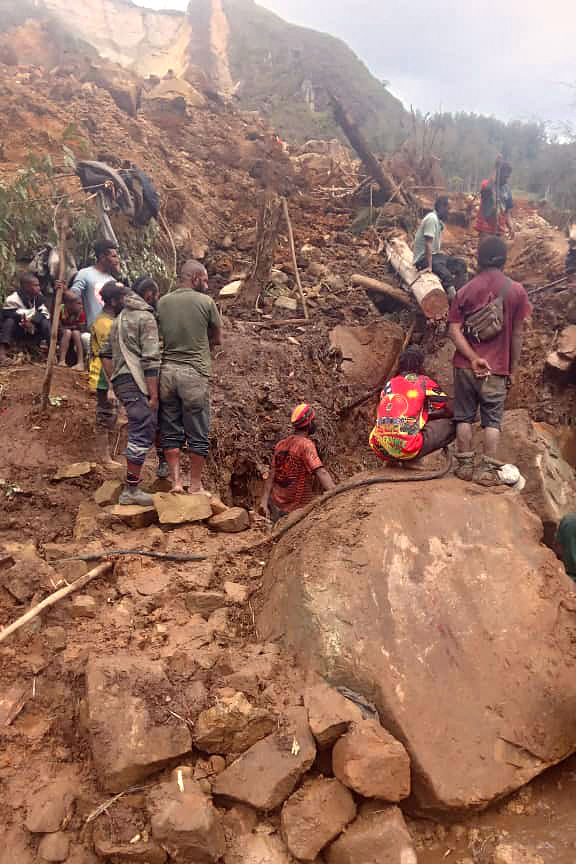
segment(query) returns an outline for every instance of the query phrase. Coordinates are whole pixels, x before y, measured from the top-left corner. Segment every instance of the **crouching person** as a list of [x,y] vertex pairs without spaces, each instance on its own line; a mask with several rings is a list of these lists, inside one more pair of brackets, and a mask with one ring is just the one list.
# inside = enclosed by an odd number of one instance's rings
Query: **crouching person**
[[125,297],[123,309],[113,321],[108,342],[100,352],[105,371],[112,384],[115,394],[124,407],[128,418],[128,444],[125,452],[126,460],[126,483],[119,500],[119,504],[128,505],[151,506],[154,498],[139,488],[141,473],[147,454],[155,442],[158,410],[158,379],[160,364],[160,348],[157,324],[154,313],[159,293],[156,283],[151,279],[144,277],[135,282],[130,293]]
[[456,439],[456,426],[451,418],[449,399],[436,382],[424,374],[424,357],[418,349],[411,348],[401,354],[397,375],[389,380],[382,391],[378,411],[377,423],[370,436],[370,447],[378,458],[386,463],[403,462],[423,457],[446,447]]
[[0,364],[8,362],[8,349],[16,346],[20,347],[34,345],[39,346],[41,342],[50,343],[50,316],[41,293],[40,283],[36,275],[26,271],[20,277],[18,289],[7,296],[2,309],[0,329]]

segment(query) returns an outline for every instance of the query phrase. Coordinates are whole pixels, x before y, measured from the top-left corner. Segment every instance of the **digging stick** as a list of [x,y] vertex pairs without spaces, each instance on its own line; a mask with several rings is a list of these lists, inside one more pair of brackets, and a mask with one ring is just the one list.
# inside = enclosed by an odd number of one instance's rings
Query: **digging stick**
[[66,275],[66,239],[68,224],[67,216],[63,216],[59,237],[59,264],[58,283],[55,296],[55,300],[52,312],[51,335],[45,375],[43,383],[41,399],[41,411],[45,414],[47,408],[56,356],[58,335],[64,286]]
[[106,562],[98,566],[70,584],[63,588],[58,590],[47,597],[10,625],[0,632],[0,643],[5,640],[8,636],[15,632],[38,616],[41,612],[55,604],[70,594],[79,590],[98,577],[109,574],[113,568],[113,563]]
[[303,308],[303,312],[305,319],[309,319],[309,314],[304,294],[297,262],[294,238],[292,224],[289,212],[288,205],[286,198],[282,198],[283,209],[288,231],[288,236],[292,259],[298,290]]

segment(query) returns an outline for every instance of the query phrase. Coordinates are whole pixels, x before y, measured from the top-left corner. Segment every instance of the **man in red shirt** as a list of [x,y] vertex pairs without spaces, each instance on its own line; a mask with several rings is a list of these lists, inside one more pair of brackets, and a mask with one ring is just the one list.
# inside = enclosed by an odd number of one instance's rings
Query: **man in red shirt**
[[415,348],[410,348],[399,357],[398,375],[389,380],[382,391],[378,411],[377,423],[370,436],[370,446],[377,457],[384,462],[404,462],[422,457],[447,446],[454,440],[456,433],[453,421],[449,419],[450,409],[448,397],[434,380],[424,374],[424,358],[421,352]]
[[[468,481],[473,480],[475,455],[472,449],[473,425],[480,407],[481,424],[484,431],[484,455],[478,480],[482,485],[492,486],[500,483],[498,471],[502,463],[497,460],[505,402],[510,378],[517,370],[522,349],[524,321],[531,316],[532,308],[523,285],[514,282],[502,273],[507,257],[507,246],[501,238],[489,237],[481,243],[478,253],[479,274],[458,292],[450,310],[450,336],[456,348],[453,360],[454,370],[454,418],[457,424],[456,458],[458,463],[456,476]],[[474,341],[474,337],[466,330],[466,323],[470,316],[485,308],[500,297],[503,301],[503,326],[499,333],[489,341]]]
[[512,218],[512,211],[515,206],[509,184],[509,180],[513,170],[510,163],[502,161],[500,157],[496,161],[496,168],[494,177],[482,181],[480,190],[481,202],[478,212],[475,226],[478,233],[480,243],[489,236],[503,236],[507,233],[513,241],[514,237],[514,226]]
[[324,468],[315,444],[311,439],[316,430],[314,409],[305,402],[296,407],[292,413],[291,420],[294,430],[293,434],[276,444],[270,475],[266,483],[261,504],[262,511],[275,523],[281,518],[307,505],[314,498],[313,480],[316,476],[324,492],[336,487],[328,471]]

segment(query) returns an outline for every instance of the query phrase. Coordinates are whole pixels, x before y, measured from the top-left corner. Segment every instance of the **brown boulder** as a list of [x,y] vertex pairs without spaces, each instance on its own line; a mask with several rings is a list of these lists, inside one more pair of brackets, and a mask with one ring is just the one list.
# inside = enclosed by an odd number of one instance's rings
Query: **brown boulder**
[[146,528],[158,521],[158,514],[156,508],[152,506],[122,505],[118,504],[105,509],[109,515],[119,518],[124,522],[132,529],[137,530]]
[[412,762],[413,793],[420,809],[450,810],[484,806],[526,784],[532,778],[576,750],[576,728],[570,719],[576,714],[576,700],[571,671],[576,649],[569,636],[575,613],[559,605],[559,598],[570,596],[574,587],[552,552],[541,545],[542,525],[515,492],[497,493],[447,478],[429,483],[408,482],[394,485],[392,506],[382,510],[392,493],[384,486],[359,489],[333,499],[281,538],[275,547],[264,577],[264,603],[256,623],[264,640],[282,639],[308,669],[373,700],[390,731],[406,746]]
[[240,837],[234,837],[226,853],[224,859],[225,864],[294,864],[294,860],[286,848],[280,837],[276,835],[258,834],[247,834]]
[[276,725],[275,719],[268,711],[253,706],[242,693],[236,693],[230,696],[221,698],[215,706],[201,713],[195,723],[193,737],[195,746],[201,751],[216,754],[242,753],[273,731]]
[[208,796],[203,791],[199,784],[192,779],[190,769],[180,768],[173,771],[170,779],[154,788],[149,796],[148,802],[153,837],[175,861],[190,862],[213,862],[222,857],[225,849],[225,838],[219,815]]
[[367,720],[355,725],[335,745],[332,756],[332,763],[335,776],[346,786],[366,798],[376,798],[389,802],[399,802],[410,795],[410,759],[403,745],[393,737],[376,722]]
[[283,806],[281,818],[282,835],[291,853],[301,861],[314,861],[322,849],[339,835],[356,816],[356,807],[352,795],[338,780],[319,778],[313,780],[294,793]]
[[72,814],[75,796],[74,790],[70,782],[63,780],[56,780],[37,791],[32,795],[28,803],[27,814],[25,825],[28,830],[33,833],[51,833],[60,831],[68,822]]
[[402,329],[399,325],[386,321],[379,320],[363,327],[339,325],[330,332],[330,342],[332,347],[340,350],[344,359],[342,363],[342,370],[347,378],[356,385],[368,388],[377,387],[385,381],[395,363],[403,344],[404,336]]
[[123,481],[115,480],[106,480],[94,493],[93,498],[96,504],[100,506],[116,505],[117,504],[124,485]]
[[119,792],[141,781],[191,750],[192,744],[189,730],[186,725],[158,707],[164,704],[170,688],[162,663],[128,655],[100,656],[90,660],[86,672],[87,701],[89,736],[96,770],[104,789],[109,792]]
[[359,864],[364,861],[373,864],[417,864],[417,857],[401,811],[398,807],[385,807],[376,812],[368,812],[360,816],[347,830],[344,834],[331,845],[325,857],[327,864]]
[[303,710],[296,709],[290,713],[287,726],[283,733],[277,733],[268,737],[254,745],[217,778],[213,786],[213,793],[235,801],[248,804],[260,810],[269,811],[282,804],[292,792],[300,779],[313,764],[316,753],[316,748]]
[[[129,864],[133,862],[144,864],[165,864],[168,856],[165,850],[153,840],[136,834],[133,829],[129,832],[133,835],[124,841],[112,839],[109,835],[109,829],[106,824],[100,821],[96,826],[93,837],[94,848],[97,855],[111,864]],[[140,839],[135,839],[136,835]]]
[[238,507],[232,507],[217,515],[212,516],[207,523],[210,529],[217,532],[228,533],[238,533],[247,530],[250,526],[250,518],[248,512],[242,508]]
[[204,520],[212,517],[212,509],[209,497],[202,493],[192,495],[165,493],[159,492],[154,495],[154,505],[158,513],[160,523],[170,525],[187,524]]
[[44,835],[39,844],[38,849],[38,855],[39,859],[50,862],[61,862],[66,860],[68,856],[70,848],[70,836],[61,831]]
[[308,716],[311,730],[319,747],[324,748],[332,746],[348,729],[351,723],[358,723],[362,721],[363,717],[362,713],[356,705],[333,688],[323,683],[309,687],[304,696],[304,703],[308,711]]

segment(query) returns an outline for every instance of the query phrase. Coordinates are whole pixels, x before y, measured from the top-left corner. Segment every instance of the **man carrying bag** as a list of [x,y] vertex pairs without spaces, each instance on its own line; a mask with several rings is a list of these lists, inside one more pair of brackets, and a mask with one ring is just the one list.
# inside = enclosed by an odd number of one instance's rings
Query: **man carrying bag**
[[497,457],[507,391],[520,360],[523,338],[524,321],[531,315],[532,309],[525,290],[521,284],[514,282],[502,272],[507,260],[507,248],[504,241],[496,237],[489,237],[479,246],[478,257],[479,273],[458,292],[449,312],[450,336],[456,348],[453,361],[454,369],[454,419],[457,424],[456,454],[457,464],[456,475],[464,480],[470,481],[474,478],[475,454],[472,448],[473,427],[479,408],[484,437],[484,452],[476,482],[486,486],[501,485],[501,480],[498,473],[503,464]]

